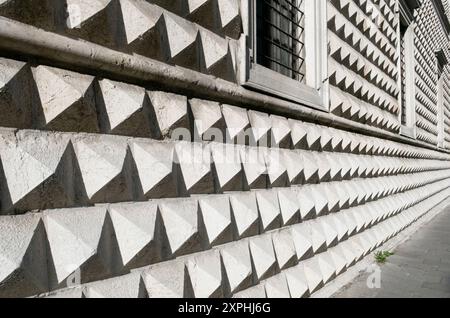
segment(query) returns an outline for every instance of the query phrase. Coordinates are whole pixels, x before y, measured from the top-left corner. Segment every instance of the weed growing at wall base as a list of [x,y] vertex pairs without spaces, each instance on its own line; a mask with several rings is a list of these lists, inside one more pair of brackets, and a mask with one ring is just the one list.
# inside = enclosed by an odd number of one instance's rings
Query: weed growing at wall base
[[394,253],[387,251],[377,251],[374,256],[377,263],[384,264],[390,256],[394,255]]

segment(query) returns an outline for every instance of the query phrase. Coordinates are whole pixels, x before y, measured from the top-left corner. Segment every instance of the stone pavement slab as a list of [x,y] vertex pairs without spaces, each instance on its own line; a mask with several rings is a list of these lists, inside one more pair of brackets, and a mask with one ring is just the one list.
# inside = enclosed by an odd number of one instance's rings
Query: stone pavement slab
[[350,283],[332,296],[336,298],[450,298],[450,207],[447,207],[431,221],[423,226],[406,241],[395,249],[393,256],[389,257],[385,264],[379,265],[381,271],[380,288],[369,288],[367,282],[373,280],[374,274],[363,272]]

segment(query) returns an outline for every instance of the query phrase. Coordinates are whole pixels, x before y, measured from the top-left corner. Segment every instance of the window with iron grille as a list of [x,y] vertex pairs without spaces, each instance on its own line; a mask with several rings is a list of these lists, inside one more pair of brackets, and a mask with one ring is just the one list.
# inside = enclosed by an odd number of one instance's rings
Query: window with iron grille
[[328,110],[327,63],[327,47],[326,0],[248,0],[248,11],[249,21],[247,51],[247,64],[244,85],[284,99],[323,110]]
[[406,96],[406,51],[405,36],[407,29],[402,23],[400,26],[401,41],[400,39],[400,49],[401,79],[400,77],[401,83],[401,124],[403,125],[407,125],[407,109],[406,105],[407,101]]
[[304,0],[261,0],[256,3],[257,19],[257,63],[300,82],[304,82],[305,76],[305,59],[304,36],[305,27],[304,12]]
[[400,89],[398,101],[399,99],[400,110],[399,119],[401,123],[401,134],[414,139],[416,135],[415,84],[415,80],[414,33],[415,26],[414,21],[414,11],[420,4],[416,1],[409,0],[411,1],[399,0],[399,16],[400,20],[399,27],[399,51],[400,55],[399,62],[399,69],[400,71],[398,79]]
[[444,148],[444,142],[445,136],[444,138],[445,130],[444,132],[445,127],[444,118],[444,78],[443,74],[445,66],[449,63],[448,62],[447,58],[442,48],[436,52],[437,68],[436,66],[437,74],[437,80],[438,78],[437,86],[437,90],[438,104],[437,102],[438,110],[438,147]]
[[437,102],[438,110],[438,123],[437,127],[438,131],[437,146],[443,148],[444,146],[444,110],[443,97],[444,99],[443,92],[443,82],[442,69],[438,69],[438,81],[437,85],[438,91],[437,98],[438,96]]

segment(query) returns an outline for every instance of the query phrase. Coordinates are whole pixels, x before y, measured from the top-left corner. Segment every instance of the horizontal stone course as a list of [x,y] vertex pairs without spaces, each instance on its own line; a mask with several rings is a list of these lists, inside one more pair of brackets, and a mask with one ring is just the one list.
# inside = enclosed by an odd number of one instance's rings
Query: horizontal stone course
[[[108,0],[94,1],[70,0],[7,0],[0,5],[0,15],[15,20],[53,32],[82,39],[126,53],[138,54],[168,63],[185,67],[233,81],[237,80],[235,59],[237,44],[242,31],[239,0],[208,0],[193,7],[185,1]],[[162,6],[170,10],[163,9]]]
[[[94,69],[87,75],[51,60],[37,62],[22,55],[15,60],[0,56],[0,267],[0,297],[120,297],[124,298],[165,297],[238,297],[249,298],[309,297],[449,197],[450,156],[446,153],[385,140],[316,124],[314,117],[305,115],[312,123],[279,116],[278,109],[237,101],[235,105],[226,104],[223,91],[232,94],[244,78],[247,30],[246,1],[234,0],[95,0],[0,0],[0,18],[10,24],[12,19],[33,27],[28,29],[61,39],[74,38],[72,44],[83,43],[93,58],[100,49],[111,48],[124,59],[116,64],[124,69],[133,55],[141,56],[132,71],[143,65],[167,65],[163,73],[142,78],[156,80],[148,87],[131,72],[108,79]],[[343,117],[340,127],[372,126],[371,133],[392,137],[401,131],[400,104],[397,3],[393,0],[327,0],[328,52],[325,87],[329,88],[329,108],[332,121]],[[416,50],[417,139],[436,146],[438,118],[434,52],[418,24]],[[168,82],[175,74],[189,74],[210,91],[180,95]],[[443,121],[447,124],[450,91],[445,83]],[[219,99],[210,100],[207,93],[225,84]],[[430,1],[419,11],[419,16],[431,9]],[[443,147],[450,140],[445,132]],[[262,97],[262,104],[272,103]]]
[[[297,221],[285,227],[281,222],[281,212],[279,203],[258,200],[259,194],[277,199],[278,190],[255,191],[248,194],[226,194],[213,198],[209,196],[196,196],[192,198],[163,199],[142,203],[120,203],[87,208],[52,210],[20,216],[1,216],[0,221],[5,230],[1,234],[3,238],[2,258],[11,266],[4,266],[2,294],[6,296],[14,293],[23,296],[69,286],[73,280],[78,278],[81,284],[126,273],[136,268],[176,258],[188,258],[192,254],[247,240],[255,267],[252,281],[257,282],[310,257],[324,252],[362,235],[367,241],[358,242],[364,246],[379,239],[381,233],[372,231],[373,226],[392,223],[391,219],[410,214],[409,210],[423,213],[421,206],[444,197],[448,194],[447,186],[450,175],[446,179],[429,183],[421,187],[338,212],[316,212],[308,219],[303,219],[300,214],[301,201],[291,202],[297,211]],[[28,264],[29,257],[44,257],[42,264],[37,261]],[[235,290],[241,283],[230,283],[229,291]],[[341,262],[342,256],[331,254],[331,258]],[[24,279],[18,281],[15,273],[23,273]],[[13,233],[17,240],[7,240]],[[217,293],[215,288],[209,296]],[[17,247],[17,243],[23,244],[21,248]],[[221,209],[228,209],[227,214]],[[215,218],[211,223],[208,218]]]
[[[131,274],[61,290],[40,297],[54,297],[60,295],[74,294],[78,297],[147,297],[219,297],[223,296],[246,297],[267,297],[271,298],[284,297],[307,297],[335,278],[357,262],[447,198],[448,190],[437,194],[406,210],[370,227],[365,231],[352,235],[335,246],[331,246],[302,258],[296,251],[288,247],[290,241],[299,242],[298,237],[289,235],[290,231],[295,230],[293,226],[218,246],[209,251],[191,254],[173,260],[134,270]],[[89,291],[104,290],[97,293]]]
[[[450,167],[449,161],[405,158],[389,156],[362,155],[259,147],[178,141],[162,141],[106,135],[90,134],[59,133],[25,130],[2,130],[0,137],[0,160],[2,168],[0,175],[1,205],[0,210],[2,214],[20,214],[31,210],[85,206],[97,204],[177,197],[186,197],[198,194],[209,194],[248,190],[292,187],[299,190],[299,195],[308,197],[302,204],[302,216],[306,217],[312,210],[311,204],[315,204],[315,213],[320,214],[336,211],[350,205],[366,203],[381,197],[423,185],[430,181],[445,177]],[[270,226],[272,221],[269,217],[265,226]],[[268,200],[260,196],[259,201]]]

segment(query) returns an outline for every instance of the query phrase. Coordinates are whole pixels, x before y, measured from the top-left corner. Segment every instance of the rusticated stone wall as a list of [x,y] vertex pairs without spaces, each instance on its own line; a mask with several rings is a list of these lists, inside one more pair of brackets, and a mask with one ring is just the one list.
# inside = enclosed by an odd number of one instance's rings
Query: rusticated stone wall
[[[0,51],[0,258],[0,297],[308,297],[434,208],[447,204],[450,193],[450,155],[430,145],[370,136],[356,128],[345,130],[321,124],[312,116],[303,120],[241,103],[234,103],[212,97],[207,90],[186,94],[174,91],[169,82],[144,82],[129,75],[118,78],[66,64],[22,54]],[[205,76],[212,84],[224,80],[238,85],[240,39],[243,33],[241,0],[171,1],[117,0],[83,1],[79,0],[0,0],[0,19],[40,27],[39,33],[61,34],[75,41],[87,41],[95,60],[100,45],[128,55],[163,62],[182,74],[185,67]],[[329,51],[330,114],[398,135],[399,131],[396,0],[329,0],[327,11]],[[418,98],[418,115],[424,99]],[[417,138],[433,144],[434,138]],[[448,109],[448,81],[445,82]]]

